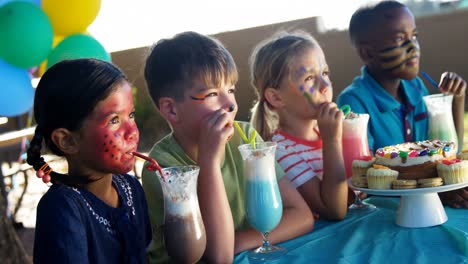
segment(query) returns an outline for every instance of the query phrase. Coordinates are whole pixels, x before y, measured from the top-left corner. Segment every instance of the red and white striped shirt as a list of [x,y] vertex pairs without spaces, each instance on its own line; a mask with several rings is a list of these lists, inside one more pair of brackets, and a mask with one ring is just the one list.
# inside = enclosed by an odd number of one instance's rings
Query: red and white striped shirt
[[309,141],[292,136],[282,131],[276,131],[271,139],[277,143],[276,156],[277,161],[283,169],[294,187],[298,187],[316,176],[322,179],[323,169],[322,140],[313,141]]

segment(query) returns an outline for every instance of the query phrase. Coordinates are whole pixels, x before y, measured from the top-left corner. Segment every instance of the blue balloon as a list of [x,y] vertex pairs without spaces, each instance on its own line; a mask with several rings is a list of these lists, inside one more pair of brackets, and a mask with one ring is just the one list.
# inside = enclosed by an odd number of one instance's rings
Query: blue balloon
[[33,105],[35,91],[32,86],[31,79],[26,69],[21,69],[13,66],[0,59],[0,116],[5,116],[10,117],[22,114],[30,110]]

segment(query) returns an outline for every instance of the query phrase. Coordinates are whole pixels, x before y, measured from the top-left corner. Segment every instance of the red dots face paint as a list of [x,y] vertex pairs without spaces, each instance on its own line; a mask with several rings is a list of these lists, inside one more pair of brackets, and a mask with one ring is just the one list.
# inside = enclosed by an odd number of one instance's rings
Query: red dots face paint
[[86,119],[80,131],[80,151],[79,155],[81,160],[80,164],[97,173],[126,173],[133,169],[135,159],[131,152],[136,151],[139,138],[139,132],[135,122],[134,107],[131,88],[129,84],[125,82],[118,87],[105,99],[98,103],[91,115]]

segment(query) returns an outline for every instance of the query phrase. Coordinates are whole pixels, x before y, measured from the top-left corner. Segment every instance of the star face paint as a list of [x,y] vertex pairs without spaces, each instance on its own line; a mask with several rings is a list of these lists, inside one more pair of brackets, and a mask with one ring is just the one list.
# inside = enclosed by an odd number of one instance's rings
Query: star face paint
[[136,151],[139,138],[139,132],[135,120],[134,107],[131,88],[127,82],[121,85],[105,99],[98,103],[91,115],[84,122],[83,126],[80,131],[80,156],[83,161],[81,162],[82,166],[88,166],[87,171],[91,170],[97,173],[126,173],[133,169],[135,159],[131,152]]
[[419,58],[420,52],[419,45],[417,40],[408,40],[401,44],[401,45],[389,47],[382,50],[378,53],[380,64],[382,69],[386,71],[395,72],[399,72],[403,70],[407,67],[409,68],[414,67],[418,68],[418,63],[411,63],[411,61]]

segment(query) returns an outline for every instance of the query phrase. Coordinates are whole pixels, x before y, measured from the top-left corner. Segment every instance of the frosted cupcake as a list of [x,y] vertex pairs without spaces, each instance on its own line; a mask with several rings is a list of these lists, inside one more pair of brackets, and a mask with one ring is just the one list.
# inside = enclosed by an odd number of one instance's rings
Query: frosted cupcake
[[375,158],[369,157],[371,156],[367,156],[360,159],[354,160],[353,159],[352,166],[352,177],[354,178],[358,178],[362,176],[366,176],[367,174],[367,170],[374,164]]
[[352,165],[352,177],[351,179],[353,186],[364,188],[368,188],[367,177],[367,171],[373,164],[375,160],[375,159],[369,156],[367,156],[357,160],[353,160]]
[[459,154],[457,155],[459,159],[466,160],[468,160],[468,150],[464,150]]
[[390,168],[383,166],[374,164],[373,167],[368,169],[367,172],[367,178],[368,188],[371,189],[391,189],[392,187],[392,182],[398,178],[398,171],[394,170],[391,170]]
[[459,183],[468,182],[468,160],[452,159],[450,160],[444,160],[437,165],[438,176],[441,177],[446,185]]

